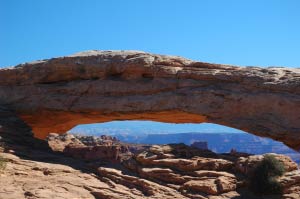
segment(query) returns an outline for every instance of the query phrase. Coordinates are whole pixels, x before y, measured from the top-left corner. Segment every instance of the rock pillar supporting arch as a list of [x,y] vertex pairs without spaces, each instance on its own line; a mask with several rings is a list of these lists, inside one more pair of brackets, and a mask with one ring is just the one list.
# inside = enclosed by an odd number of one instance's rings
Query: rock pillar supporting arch
[[79,124],[133,119],[180,123],[190,122],[195,123],[210,122],[240,129],[259,136],[266,137],[281,141],[295,149],[300,150],[300,69],[280,68],[238,67],[225,65],[197,62],[179,57],[158,55],[137,51],[90,51],[69,56],[19,65],[13,68],[0,69],[0,105],[9,107],[16,111],[19,115],[33,130],[35,137],[42,138],[52,132],[62,133]]

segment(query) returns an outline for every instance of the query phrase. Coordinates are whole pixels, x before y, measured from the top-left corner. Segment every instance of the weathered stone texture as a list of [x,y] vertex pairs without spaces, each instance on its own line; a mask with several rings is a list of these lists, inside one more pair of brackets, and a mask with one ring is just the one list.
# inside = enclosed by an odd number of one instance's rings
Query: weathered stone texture
[[234,66],[197,62],[179,57],[159,55],[136,51],[89,51],[70,56],[57,58],[19,65],[15,67],[0,70],[0,104],[11,107],[32,129],[36,137],[44,138],[50,133],[62,133],[79,124],[111,121],[116,120],[148,120],[177,123],[192,122],[196,123],[207,122],[221,124],[243,130],[253,134],[281,141],[295,149],[300,149],[300,69],[282,68],[236,67]]

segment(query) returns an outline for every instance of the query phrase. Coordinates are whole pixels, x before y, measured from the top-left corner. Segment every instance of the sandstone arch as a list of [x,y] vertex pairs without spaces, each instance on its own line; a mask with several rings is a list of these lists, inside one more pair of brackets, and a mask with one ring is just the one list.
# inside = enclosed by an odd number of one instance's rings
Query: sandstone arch
[[281,141],[295,149],[300,150],[300,69],[280,68],[238,67],[225,65],[197,62],[179,57],[158,55],[137,51],[89,51],[69,56],[28,63],[0,70],[0,105],[8,107],[16,111],[21,118],[31,127],[36,137],[43,138],[50,132],[62,133],[79,124],[133,119],[180,123],[189,122],[199,123],[204,122],[210,122],[240,129],[259,136],[266,137]]

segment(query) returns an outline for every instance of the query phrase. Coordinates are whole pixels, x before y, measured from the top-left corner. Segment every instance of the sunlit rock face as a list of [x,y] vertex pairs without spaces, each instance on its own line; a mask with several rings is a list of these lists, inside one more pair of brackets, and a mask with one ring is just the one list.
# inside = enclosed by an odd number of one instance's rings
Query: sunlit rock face
[[208,122],[225,125],[246,131],[253,134],[281,141],[295,149],[300,149],[300,69],[280,68],[238,67],[234,66],[197,62],[180,57],[159,55],[136,51],[89,51],[70,56],[57,58],[19,65],[15,67],[0,70],[0,105],[11,108],[31,127],[36,137],[44,139],[49,133],[63,133],[77,125],[87,123],[105,122],[115,120],[147,120],[176,123],[195,123]]

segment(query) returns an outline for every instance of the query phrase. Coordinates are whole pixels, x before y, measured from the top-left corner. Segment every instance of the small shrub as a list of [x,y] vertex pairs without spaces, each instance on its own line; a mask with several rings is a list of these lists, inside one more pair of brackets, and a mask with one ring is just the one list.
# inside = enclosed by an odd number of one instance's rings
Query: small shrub
[[253,174],[250,180],[250,187],[255,193],[262,194],[279,194],[282,192],[282,188],[280,184],[276,179],[280,176],[284,174],[285,170],[283,163],[278,160],[272,155],[266,155],[264,158],[257,166],[254,170]]
[[0,156],[0,170],[1,170],[5,169],[7,161],[6,160],[6,159]]

